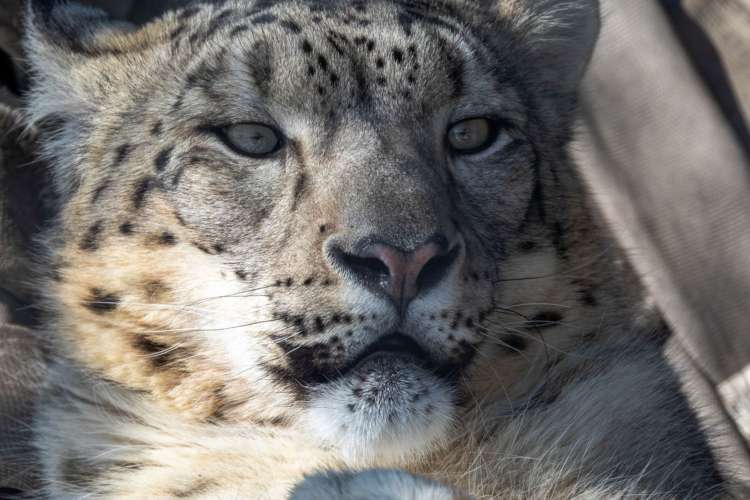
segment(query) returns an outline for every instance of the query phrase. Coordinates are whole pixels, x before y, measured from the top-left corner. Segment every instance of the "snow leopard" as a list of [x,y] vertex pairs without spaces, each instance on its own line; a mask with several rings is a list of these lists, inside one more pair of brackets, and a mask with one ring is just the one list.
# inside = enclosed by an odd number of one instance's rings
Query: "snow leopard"
[[40,243],[46,338],[53,362],[34,428],[48,498],[418,498],[709,498],[727,495],[727,481],[662,352],[669,333],[591,198],[569,151],[575,133],[578,86],[593,52],[601,21],[596,0],[228,0],[193,2],[138,27],[109,18],[100,10],[75,4],[31,1],[27,12],[25,48],[31,79],[26,108],[28,124],[40,130],[40,156],[48,163],[60,208]]

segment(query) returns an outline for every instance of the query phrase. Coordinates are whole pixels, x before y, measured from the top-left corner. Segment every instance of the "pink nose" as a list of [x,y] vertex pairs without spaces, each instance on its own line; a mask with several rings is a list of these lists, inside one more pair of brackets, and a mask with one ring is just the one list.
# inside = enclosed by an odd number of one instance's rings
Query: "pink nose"
[[336,240],[332,240],[328,254],[332,266],[345,280],[369,289],[374,292],[387,295],[402,313],[408,304],[418,295],[439,284],[448,273],[460,252],[460,245],[451,243],[447,237],[437,233],[426,242],[409,251],[383,243],[372,237],[366,237],[351,245],[356,251],[347,251],[336,244]]
[[432,261],[441,254],[441,247],[436,243],[427,243],[411,252],[405,253],[395,248],[382,244],[374,244],[367,251],[370,257],[378,260],[384,264],[388,271],[389,278],[384,290],[398,303],[408,303],[418,294],[422,281],[420,277],[427,266]]

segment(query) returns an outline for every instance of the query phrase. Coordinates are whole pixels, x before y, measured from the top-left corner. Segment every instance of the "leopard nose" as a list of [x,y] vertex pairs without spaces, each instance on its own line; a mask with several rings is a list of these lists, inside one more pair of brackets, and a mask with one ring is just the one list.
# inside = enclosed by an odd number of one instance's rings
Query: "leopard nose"
[[393,246],[381,243],[367,243],[354,246],[359,250],[351,253],[341,251],[334,254],[338,269],[344,276],[378,292],[384,292],[399,308],[403,308],[419,294],[439,284],[448,273],[459,252],[458,244],[450,247],[446,238],[438,236],[432,238],[427,242],[410,251],[405,251]]

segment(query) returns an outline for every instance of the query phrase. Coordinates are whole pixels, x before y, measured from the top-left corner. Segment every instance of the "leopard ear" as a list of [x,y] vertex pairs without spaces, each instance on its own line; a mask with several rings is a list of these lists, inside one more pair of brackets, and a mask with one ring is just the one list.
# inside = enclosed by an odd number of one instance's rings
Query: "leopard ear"
[[511,22],[515,32],[519,33],[529,48],[538,77],[563,92],[574,92],[580,82],[591,58],[600,27],[600,12],[598,0],[496,0],[501,18]]
[[76,4],[61,3],[51,0],[45,1],[31,0],[27,3],[24,47],[28,60],[33,89],[31,93],[29,110],[33,121],[52,115],[56,116],[75,117],[87,114],[96,109],[97,101],[104,93],[100,79],[94,77],[95,71],[84,71],[85,67],[93,63],[98,56],[106,55],[108,50],[112,51],[110,39],[112,35],[127,29],[127,24],[110,20],[105,11]]
[[31,85],[25,104],[28,123],[44,131],[41,153],[52,167],[59,193],[64,200],[74,189],[81,176],[74,155],[86,139],[95,116],[110,92],[110,86],[117,77],[117,67],[109,56],[118,55],[117,34],[130,30],[124,23],[110,20],[104,11],[75,4],[32,0],[27,3],[25,25],[24,49],[27,59]]

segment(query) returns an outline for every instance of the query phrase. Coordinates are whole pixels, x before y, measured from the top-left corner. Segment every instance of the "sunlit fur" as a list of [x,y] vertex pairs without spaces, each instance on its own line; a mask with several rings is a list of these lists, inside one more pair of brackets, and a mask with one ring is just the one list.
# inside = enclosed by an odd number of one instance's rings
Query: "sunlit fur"
[[[700,426],[682,399],[678,382],[660,354],[667,328],[646,308],[635,276],[600,221],[566,152],[574,127],[576,91],[598,33],[598,8],[595,0],[336,1],[212,2],[169,13],[139,29],[110,21],[98,11],[78,6],[30,7],[26,45],[33,81],[27,108],[29,126],[40,128],[42,155],[51,166],[60,201],[60,216],[43,241],[48,334],[54,361],[35,427],[46,493],[52,498],[237,498],[319,498],[321,491],[400,498],[527,498],[623,496],[702,498],[723,493],[724,484]],[[386,297],[354,279],[334,257],[372,239],[409,251],[436,236],[441,235],[455,250],[436,284],[423,290],[401,314]],[[248,122],[272,124],[287,138],[280,152],[266,159],[243,156],[222,138],[222,126]],[[483,152],[462,156],[446,151],[445,132],[453,122],[477,116],[494,118],[503,133]],[[424,359],[395,355],[361,359],[369,347],[393,331],[406,335],[422,350]]]

